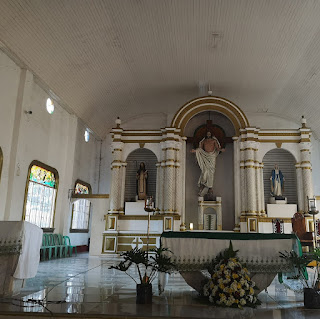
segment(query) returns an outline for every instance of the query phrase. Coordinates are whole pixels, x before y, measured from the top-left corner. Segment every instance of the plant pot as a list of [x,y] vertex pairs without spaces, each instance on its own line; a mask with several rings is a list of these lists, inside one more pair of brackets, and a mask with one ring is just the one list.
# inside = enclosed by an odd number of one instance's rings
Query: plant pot
[[311,288],[304,288],[304,304],[305,308],[312,309],[320,309],[320,290],[315,289]]
[[137,284],[136,290],[137,292],[136,299],[136,303],[139,304],[148,304],[152,303],[152,286],[149,282],[149,284]]
[[168,282],[169,276],[169,274],[164,272],[158,272],[158,287],[159,295],[161,295],[164,291],[165,287]]

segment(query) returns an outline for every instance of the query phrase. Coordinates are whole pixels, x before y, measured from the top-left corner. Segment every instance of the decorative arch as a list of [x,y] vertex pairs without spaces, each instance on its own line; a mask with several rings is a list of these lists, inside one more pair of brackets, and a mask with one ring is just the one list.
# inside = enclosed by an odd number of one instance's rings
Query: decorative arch
[[157,169],[156,164],[158,161],[156,154],[151,150],[147,148],[140,148],[136,149],[129,153],[125,160],[127,164],[126,168],[125,185],[125,195],[124,197],[125,201],[134,201],[136,193],[136,177],[137,171],[139,167],[140,162],[144,162],[146,166],[148,173],[148,195],[152,195],[155,199],[156,193],[156,189]]
[[191,100],[181,107],[175,115],[171,123],[171,127],[177,128],[181,130],[181,135],[184,135],[184,130],[189,120],[197,114],[207,111],[215,111],[220,113],[228,117],[233,124],[237,135],[239,135],[241,129],[245,128],[250,126],[247,118],[241,109],[236,105],[232,102],[224,98],[209,96],[205,96],[207,97],[202,97]]
[[297,185],[296,166],[295,168],[296,160],[293,154],[289,150],[282,148],[273,148],[265,153],[262,160],[264,165],[263,171],[264,191],[265,200],[265,204],[267,204],[270,197],[270,180],[271,172],[274,168],[274,164],[278,164],[279,168],[282,172],[284,176],[285,180],[284,187],[284,196],[287,197],[289,205],[290,204],[298,203]]

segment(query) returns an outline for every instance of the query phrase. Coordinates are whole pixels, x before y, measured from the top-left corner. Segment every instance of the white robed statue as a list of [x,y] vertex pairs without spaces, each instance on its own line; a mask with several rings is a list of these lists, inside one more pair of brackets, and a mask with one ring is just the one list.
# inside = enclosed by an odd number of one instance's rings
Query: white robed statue
[[275,197],[275,196],[279,197],[283,196],[284,184],[284,182],[285,180],[283,175],[277,164],[275,164],[274,168],[272,171],[270,179],[271,183],[271,195]]
[[196,154],[197,161],[199,166],[201,170],[201,174],[198,183],[199,188],[200,186],[199,196],[204,196],[208,191],[212,190],[214,180],[216,164],[216,159],[220,151],[224,151],[224,149],[221,149],[221,145],[216,137],[212,135],[210,131],[208,131],[207,136],[200,141],[198,148],[191,151]]

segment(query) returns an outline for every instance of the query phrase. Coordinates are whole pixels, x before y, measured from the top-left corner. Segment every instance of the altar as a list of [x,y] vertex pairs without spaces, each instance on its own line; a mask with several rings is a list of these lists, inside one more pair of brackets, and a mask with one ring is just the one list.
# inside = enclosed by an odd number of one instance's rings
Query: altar
[[1,221],[0,224],[0,296],[13,295],[19,293],[21,287],[24,279],[32,278],[36,275],[40,259],[40,250],[42,243],[42,229],[35,225],[25,221]]
[[[232,102],[220,97],[206,96],[191,100],[181,107],[173,117],[170,126],[151,130],[132,130],[121,127],[121,120],[118,118],[111,132],[111,151],[112,157],[111,168],[110,205],[106,209],[104,229],[100,236],[102,243],[101,255],[108,254],[116,254],[135,247],[146,249],[148,224],[150,229],[151,248],[159,246],[161,233],[189,229],[223,230],[254,234],[270,234],[278,232],[290,235],[292,231],[291,217],[298,212],[305,216],[307,232],[314,227],[309,215],[308,198],[314,197],[311,169],[311,130],[306,124],[306,119],[302,116],[300,128],[259,128],[250,123],[244,112]],[[137,201],[137,172],[142,163],[146,171],[144,176],[147,187],[146,196],[153,196],[155,213],[149,220],[141,202]],[[275,184],[273,178],[280,174],[282,179]],[[269,201],[269,196],[274,197],[274,201]],[[202,251],[202,245],[196,248]]]
[[260,291],[268,287],[278,272],[292,272],[292,266],[283,259],[279,257],[279,252],[290,251],[295,250],[299,256],[302,254],[300,242],[295,234],[258,234],[227,232],[215,232],[192,231],[188,232],[166,232],[161,235],[161,245],[172,251],[174,260],[178,266],[179,271],[189,285],[198,291],[201,289],[201,281],[205,278],[201,271],[206,269],[206,263],[210,262],[222,251],[228,248],[231,240],[234,250],[239,250],[238,255],[239,261],[247,267],[251,274],[251,277],[255,282]]

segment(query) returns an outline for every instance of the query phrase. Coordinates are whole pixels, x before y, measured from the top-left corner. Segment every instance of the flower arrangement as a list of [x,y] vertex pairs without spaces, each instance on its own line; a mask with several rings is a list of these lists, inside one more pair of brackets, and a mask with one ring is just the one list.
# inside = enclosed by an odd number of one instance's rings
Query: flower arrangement
[[211,274],[211,277],[208,282],[203,286],[203,295],[208,298],[210,302],[218,306],[227,307],[241,308],[245,306],[251,307],[255,307],[261,303],[256,297],[254,292],[255,286],[255,282],[250,279],[248,270],[242,266],[237,257],[237,251],[234,251],[232,245],[231,240],[230,243],[229,248],[221,253],[208,265],[208,269]]

